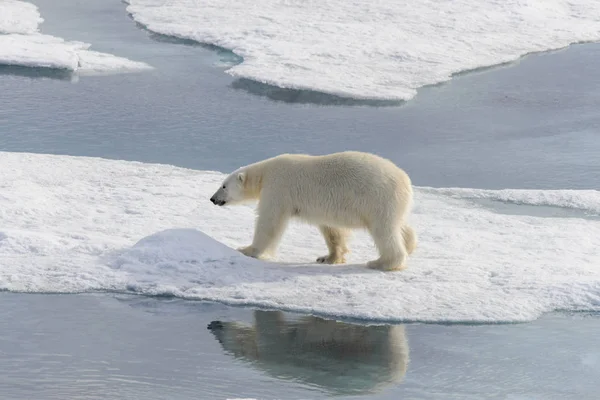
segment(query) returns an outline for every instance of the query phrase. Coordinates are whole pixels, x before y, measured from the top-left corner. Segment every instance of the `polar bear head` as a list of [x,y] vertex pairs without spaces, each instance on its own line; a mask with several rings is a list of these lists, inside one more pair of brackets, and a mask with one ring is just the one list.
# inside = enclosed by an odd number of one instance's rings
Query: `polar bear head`
[[226,177],[222,183],[220,188],[216,191],[210,199],[212,203],[219,206],[223,206],[227,204],[236,204],[247,200],[246,187],[245,188],[246,176],[246,171],[243,169],[238,169]]

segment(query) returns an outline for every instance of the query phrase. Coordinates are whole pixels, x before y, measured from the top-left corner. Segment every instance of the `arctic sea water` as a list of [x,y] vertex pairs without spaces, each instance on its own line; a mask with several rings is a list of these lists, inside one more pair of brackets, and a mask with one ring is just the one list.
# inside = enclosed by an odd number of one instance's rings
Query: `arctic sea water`
[[[302,328],[297,316],[272,314],[188,300],[143,298],[127,295],[61,295],[3,294],[3,321],[10,321],[0,345],[4,354],[0,387],[9,398],[70,398],[79,394],[91,398],[323,398],[333,395],[360,395],[370,398],[593,398],[600,373],[597,331],[599,323],[595,312],[541,315],[558,307],[592,309],[598,305],[598,263],[592,236],[598,236],[598,138],[600,86],[595,64],[600,57],[598,45],[574,46],[560,53],[526,57],[517,65],[457,77],[443,86],[426,88],[404,105],[376,100],[355,101],[308,91],[283,90],[223,74],[241,59],[228,52],[149,33],[128,18],[124,3],[94,1],[85,3],[37,1],[43,18],[42,33],[93,44],[91,49],[153,66],[141,73],[74,78],[70,73],[18,67],[0,67],[0,151],[103,157],[226,172],[242,164],[289,150],[322,153],[350,148],[376,152],[389,157],[408,170],[419,190],[414,222],[423,232],[423,251],[405,275],[390,277],[365,274],[361,265],[374,251],[363,235],[355,239],[354,265],[336,270],[293,265],[273,269],[234,258],[210,237],[233,247],[251,238],[252,210],[214,211],[204,197],[223,176],[166,166],[1,152],[2,216],[0,247],[3,291],[22,292],[126,291],[188,299],[206,298],[362,321],[497,322],[535,321],[520,325],[398,325],[402,330],[368,332],[393,344],[395,358],[384,360],[375,348],[362,361],[342,360],[335,351],[335,332],[351,332],[344,323],[316,340],[334,344],[311,353],[309,337],[290,342],[288,333]],[[294,226],[282,248],[283,262],[309,263],[322,249],[321,239],[309,228]],[[252,338],[252,324],[262,329],[262,342],[236,350],[222,332],[238,321],[240,337]],[[280,345],[280,355],[255,356]],[[136,2],[142,18],[148,18],[140,2]],[[468,247],[474,231],[478,240]],[[316,318],[309,327],[324,323]]]

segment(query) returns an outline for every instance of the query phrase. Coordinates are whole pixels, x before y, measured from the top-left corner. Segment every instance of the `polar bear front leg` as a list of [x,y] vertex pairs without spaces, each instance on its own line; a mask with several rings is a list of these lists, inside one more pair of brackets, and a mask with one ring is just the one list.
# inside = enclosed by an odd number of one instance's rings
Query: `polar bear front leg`
[[260,259],[264,259],[266,255],[267,254],[261,253],[255,248],[251,245],[250,246],[242,247],[237,248],[238,251],[245,255],[249,257]]
[[319,226],[319,229],[325,239],[329,251],[328,255],[317,258],[317,263],[332,264],[337,264],[346,263],[345,254],[349,251],[346,243],[349,235],[349,231],[345,229],[335,228],[322,225],[324,226]]
[[271,202],[265,202],[261,200],[258,207],[258,216],[256,222],[253,243],[249,246],[237,249],[244,255],[255,258],[262,259],[275,252],[280,241],[287,226],[289,216],[284,213],[282,209]]

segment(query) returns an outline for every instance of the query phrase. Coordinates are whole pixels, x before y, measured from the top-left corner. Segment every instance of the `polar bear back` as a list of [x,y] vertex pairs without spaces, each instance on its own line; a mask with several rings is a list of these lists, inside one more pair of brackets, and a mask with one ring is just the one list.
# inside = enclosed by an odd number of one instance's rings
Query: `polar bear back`
[[267,199],[272,207],[280,208],[291,215],[317,224],[353,228],[368,227],[371,223],[387,218],[404,218],[412,202],[412,185],[408,175],[389,160],[369,153],[348,151],[320,156],[296,154],[285,154],[248,166],[248,173],[259,173],[261,177],[261,199]]

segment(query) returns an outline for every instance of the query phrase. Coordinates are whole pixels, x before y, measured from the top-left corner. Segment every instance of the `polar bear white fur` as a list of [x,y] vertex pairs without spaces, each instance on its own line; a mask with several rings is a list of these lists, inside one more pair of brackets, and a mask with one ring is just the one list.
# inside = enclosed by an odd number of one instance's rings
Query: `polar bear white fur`
[[385,270],[400,270],[405,268],[406,258],[416,247],[417,240],[414,230],[405,222],[413,201],[413,193],[411,181],[407,173],[388,160],[372,154],[353,151],[347,151],[326,155],[284,154],[239,168],[228,176],[210,200],[218,206],[237,204],[248,201],[259,200],[253,243],[237,250],[248,256],[262,259],[274,253],[290,218],[297,218],[318,226],[325,239],[330,254],[318,258],[316,262],[334,264],[345,262],[345,255],[348,251],[347,242],[351,229],[366,229],[372,237],[381,257],[366,264],[370,268]]

